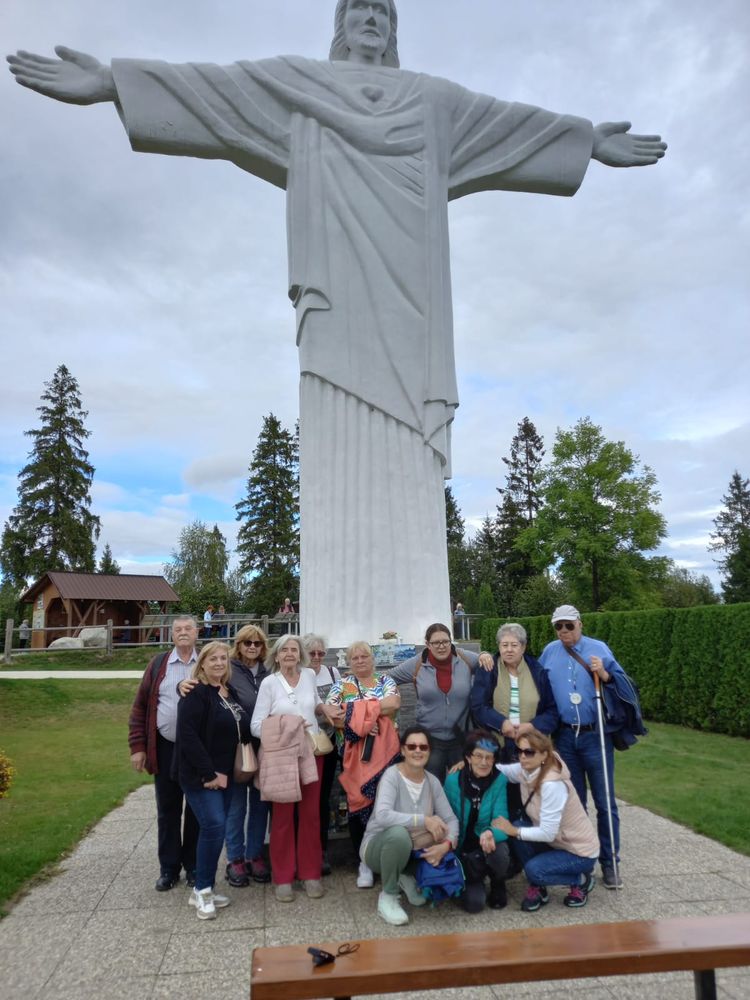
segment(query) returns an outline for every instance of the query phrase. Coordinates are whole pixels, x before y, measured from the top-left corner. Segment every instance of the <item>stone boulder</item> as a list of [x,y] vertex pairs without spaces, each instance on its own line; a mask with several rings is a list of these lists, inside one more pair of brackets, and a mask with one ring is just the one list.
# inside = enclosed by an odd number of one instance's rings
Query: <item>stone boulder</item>
[[86,627],[80,630],[80,637],[85,648],[106,648],[107,642],[107,629],[104,627]]
[[72,637],[61,637],[52,641],[49,645],[48,649],[84,649],[84,644],[82,638]]

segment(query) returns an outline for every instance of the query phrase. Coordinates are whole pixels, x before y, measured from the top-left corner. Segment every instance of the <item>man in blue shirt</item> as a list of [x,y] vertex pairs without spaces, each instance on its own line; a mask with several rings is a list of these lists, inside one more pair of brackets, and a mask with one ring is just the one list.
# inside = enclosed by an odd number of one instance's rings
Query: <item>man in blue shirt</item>
[[[597,724],[596,692],[592,674],[598,675],[601,684],[610,683],[615,674],[624,672],[605,643],[583,635],[580,614],[573,605],[562,605],[553,612],[552,623],[559,637],[544,648],[539,660],[548,673],[561,721],[556,741],[557,750],[569,769],[572,781],[584,806],[587,802],[587,780],[596,807],[603,883],[606,888],[614,889],[622,886],[615,860],[619,870],[619,819],[614,790],[614,751],[611,737],[605,733],[604,740],[614,844],[610,837],[605,780],[600,739]],[[589,666],[591,672],[577,659],[575,654]]]

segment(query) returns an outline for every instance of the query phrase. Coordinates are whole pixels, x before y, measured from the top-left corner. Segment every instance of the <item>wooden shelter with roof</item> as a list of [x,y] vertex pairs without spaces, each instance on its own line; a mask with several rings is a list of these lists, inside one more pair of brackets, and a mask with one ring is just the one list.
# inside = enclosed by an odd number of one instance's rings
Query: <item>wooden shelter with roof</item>
[[161,614],[166,614],[168,604],[179,601],[179,597],[163,576],[147,575],[82,573],[49,570],[22,595],[22,600],[33,605],[31,648],[43,648],[56,638],[63,636],[77,636],[82,628],[90,626],[104,626],[110,619],[115,627],[130,627],[135,629],[158,603]]

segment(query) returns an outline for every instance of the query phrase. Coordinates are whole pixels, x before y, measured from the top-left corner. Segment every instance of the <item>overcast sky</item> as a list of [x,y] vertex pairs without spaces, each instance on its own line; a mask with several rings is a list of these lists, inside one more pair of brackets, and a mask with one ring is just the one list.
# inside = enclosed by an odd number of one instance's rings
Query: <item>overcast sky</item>
[[[593,162],[574,199],[492,192],[462,198],[450,208],[456,352],[461,403],[454,426],[453,490],[470,527],[494,511],[511,438],[524,415],[533,419],[550,452],[556,430],[589,415],[608,438],[622,440],[657,472],[669,534],[660,552],[718,581],[706,544],[733,469],[750,476],[748,389],[750,381],[750,210],[747,190],[750,143],[750,6],[746,0],[577,0],[573,5],[553,0],[400,0],[399,47],[402,67],[450,78],[472,89],[600,121],[630,119],[636,132],[661,133],[670,149],[658,166],[618,172]],[[133,153],[112,104],[81,108],[55,103],[17,86],[7,71],[0,79],[0,310],[3,376],[0,397],[0,519],[3,523],[16,501],[16,475],[26,458],[43,383],[64,362],[78,380],[88,417],[95,507],[115,556],[126,572],[159,572],[184,525],[197,517],[218,525],[234,545],[234,513],[263,416],[272,411],[290,428],[298,412],[294,313],[287,298],[284,193],[225,163]],[[324,59],[330,45],[334,0],[137,0],[104,4],[97,0],[3,0],[0,33],[6,52],[21,48],[49,55],[59,42],[107,60],[120,56],[223,62],[291,53]]]

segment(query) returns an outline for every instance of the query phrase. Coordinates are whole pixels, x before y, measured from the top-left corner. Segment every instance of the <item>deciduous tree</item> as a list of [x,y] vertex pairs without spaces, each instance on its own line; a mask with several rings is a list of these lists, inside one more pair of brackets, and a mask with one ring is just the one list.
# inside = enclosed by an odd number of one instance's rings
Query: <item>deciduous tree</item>
[[0,564],[3,574],[19,588],[50,570],[68,570],[93,573],[95,566],[95,546],[100,530],[100,519],[91,512],[91,486],[95,470],[84,444],[90,433],[83,424],[89,413],[82,408],[78,384],[65,365],[60,365],[46,385],[37,411],[41,418],[40,426],[25,433],[34,441],[27,463],[19,472],[18,501],[5,525],[0,546]]
[[557,562],[561,575],[571,588],[579,607],[596,610],[605,606],[609,598],[617,598],[621,593],[629,556],[655,548],[666,532],[665,520],[656,508],[660,499],[655,473],[647,466],[640,467],[639,459],[621,442],[606,441],[600,427],[583,417],[571,431],[558,430],[551,462],[540,478],[542,503],[533,525],[522,533],[518,543],[532,558],[541,570]]
[[178,546],[172,553],[170,561],[164,565],[164,576],[180,596],[180,609],[197,614],[209,603],[215,604],[226,603],[226,592],[225,577],[228,565],[228,556],[225,538],[216,524],[212,529],[201,520],[195,520],[183,528],[179,535]]

